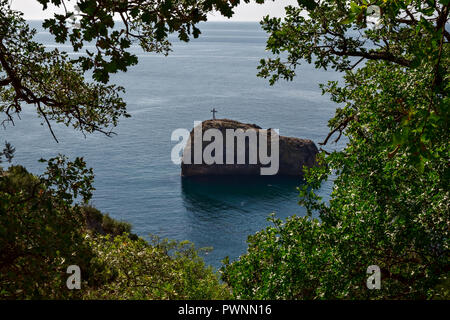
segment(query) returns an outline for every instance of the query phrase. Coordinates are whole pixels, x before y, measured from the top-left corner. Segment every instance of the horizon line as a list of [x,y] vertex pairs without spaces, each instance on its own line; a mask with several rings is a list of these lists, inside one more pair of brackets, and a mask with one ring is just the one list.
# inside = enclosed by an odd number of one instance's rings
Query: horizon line
[[[214,22],[225,22],[230,23],[228,22],[235,23],[259,23],[262,21],[258,20],[207,20],[205,21],[200,21],[197,23]],[[29,19],[24,19],[27,21],[43,21],[50,18],[35,19],[33,18]],[[122,22],[122,20],[118,19],[113,19],[113,20],[118,22]]]

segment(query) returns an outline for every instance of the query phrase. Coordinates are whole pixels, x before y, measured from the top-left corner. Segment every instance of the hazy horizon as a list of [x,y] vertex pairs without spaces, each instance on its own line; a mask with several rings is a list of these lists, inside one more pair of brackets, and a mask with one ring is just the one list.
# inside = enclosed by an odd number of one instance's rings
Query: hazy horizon
[[[208,21],[237,22],[259,22],[264,16],[268,15],[276,17],[283,17],[285,13],[284,8],[288,5],[297,5],[297,0],[284,0],[282,1],[271,1],[262,5],[254,3],[244,4],[246,3],[241,4],[234,10],[235,14],[230,19],[222,16],[218,13],[208,14]],[[12,0],[11,5],[13,9],[23,12],[25,20],[42,20],[53,16],[54,13],[63,10],[58,8],[53,5],[49,5],[47,10],[43,11],[42,9],[42,5],[36,1],[24,0]],[[68,9],[73,8],[74,2],[68,4]]]

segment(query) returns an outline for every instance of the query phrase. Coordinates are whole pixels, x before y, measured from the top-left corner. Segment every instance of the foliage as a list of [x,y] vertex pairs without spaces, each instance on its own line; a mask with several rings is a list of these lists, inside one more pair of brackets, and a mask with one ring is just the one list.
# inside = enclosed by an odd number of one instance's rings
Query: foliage
[[198,257],[198,252],[192,244],[186,241],[182,242],[163,240],[154,237],[149,245],[143,238],[132,240],[125,234],[110,239],[109,235],[91,239],[90,243],[96,254],[96,262],[105,266],[101,274],[107,280],[106,284],[98,289],[87,292],[85,297],[91,299],[225,299],[231,297],[229,289],[224,285],[219,283],[219,279],[210,267],[205,266],[202,258]]
[[[81,64],[85,71],[92,69],[94,79],[104,82],[108,81],[110,73],[114,73],[118,71],[126,71],[128,67],[137,63],[137,56],[127,51],[133,42],[137,42],[144,50],[154,52],[167,54],[170,50],[170,43],[167,36],[171,33],[177,33],[180,40],[188,41],[190,36],[197,38],[201,33],[196,24],[202,21],[206,21],[206,14],[214,10],[228,17],[232,15],[232,8],[241,1],[219,0],[158,1],[152,0],[114,1],[78,0],[75,12],[68,11],[64,0],[38,0],[45,10],[50,2],[59,7],[64,6],[65,12],[45,21],[44,26],[54,35],[57,42],[69,41],[77,52],[88,42],[94,42],[96,46],[96,52],[86,51],[88,57],[79,57],[76,62]],[[121,24],[114,20],[115,15],[119,17]]]
[[73,203],[78,194],[82,195],[84,201],[88,201],[92,187],[92,172],[84,168],[84,161],[78,157],[74,162],[68,162],[64,157],[56,157],[48,161],[47,171],[39,177],[30,174],[21,166],[10,166],[7,171],[1,172],[0,179],[0,297],[9,299],[70,297],[70,290],[61,290],[65,287],[66,271],[67,265],[76,264],[86,271],[90,268],[91,251],[85,242],[80,229],[82,223],[79,206]]
[[137,239],[137,235],[131,234],[132,225],[128,223],[123,221],[118,221],[112,218],[106,213],[102,213],[101,211],[90,205],[86,205],[82,207],[82,212],[85,222],[86,220],[87,231],[91,231],[94,233],[105,235],[108,234],[112,236],[123,235],[121,234],[127,233],[132,238]]
[[5,146],[1,152],[0,153],[0,163],[2,163],[2,157],[6,157],[4,158],[10,163],[14,155],[15,149],[10,143],[6,142],[5,141]]
[[[38,177],[29,173],[22,166],[11,166],[5,171],[0,172],[0,299],[64,299],[69,298],[88,299],[213,299],[230,297],[229,291],[225,285],[219,283],[219,279],[210,267],[206,267],[198,251],[189,243],[155,239],[150,243],[130,233],[132,227],[124,222],[118,222],[87,204],[92,194],[92,169],[86,169],[84,161],[78,157],[74,162],[69,162],[66,158],[59,156],[48,161],[46,173]],[[66,272],[68,265],[77,265],[81,268],[82,286],[81,290],[70,290],[65,286],[68,276]],[[80,202],[76,201],[81,194]]]
[[[46,174],[36,177],[20,166],[11,166],[4,172],[0,167],[0,299],[48,298],[154,298],[228,298],[229,293],[209,267],[205,266],[192,244],[163,241],[156,241],[150,244],[130,233],[132,227],[124,222],[118,222],[87,204],[93,192],[93,174],[80,157],[70,163],[63,155],[48,160]],[[129,117],[122,97],[124,88],[108,84],[110,74],[125,70],[138,62],[137,56],[129,51],[133,43],[138,43],[144,51],[168,54],[170,50],[169,33],[178,33],[179,40],[188,41],[190,36],[197,37],[201,34],[196,24],[206,20],[206,14],[214,10],[229,17],[240,0],[202,0],[174,1],[138,0],[134,1],[58,0],[37,0],[45,11],[50,3],[64,10],[64,14],[56,14],[42,24],[59,43],[69,43],[79,55],[71,56],[57,49],[51,50],[34,40],[36,30],[29,28],[21,13],[10,9],[9,0],[0,0],[0,111],[5,117],[2,126],[19,118],[23,108],[34,106],[56,140],[52,127],[53,122],[64,124],[84,133],[101,132],[109,136],[121,117]],[[66,269],[71,263],[81,267],[84,290],[69,291],[66,287]],[[7,143],[0,155],[0,160],[11,161],[15,149]],[[74,13],[67,10],[69,2],[78,4]],[[92,71],[92,81],[85,78],[85,71]],[[87,44],[95,46],[95,53],[89,50]],[[121,22],[114,21],[113,17],[120,17]],[[129,282],[135,286],[126,287]]]
[[[322,166],[308,170],[306,186],[300,188],[300,202],[308,211],[308,217],[293,217],[285,221],[273,220],[274,225],[249,238],[249,251],[236,262],[226,263],[222,271],[224,280],[232,287],[238,298],[344,298],[348,299],[387,298],[391,299],[448,297],[449,255],[449,132],[448,128],[449,90],[449,34],[445,27],[448,20],[448,1],[325,1],[299,1],[300,8],[287,7],[287,19],[265,18],[262,25],[270,34],[267,46],[277,57],[261,61],[259,76],[270,77],[272,84],[280,78],[293,79],[296,68],[303,59],[319,68],[331,67],[344,73],[343,83],[331,82],[321,87],[340,107],[329,123],[330,133],[322,144],[326,145],[334,134],[338,135],[335,142],[344,134],[349,141],[344,150],[329,153],[324,150],[318,158]],[[368,290],[366,286],[366,268],[371,265],[379,265],[382,275],[382,290]],[[330,202],[326,203],[313,191],[320,188],[321,182],[336,175]],[[382,14],[378,25],[371,27],[366,16],[368,5],[378,5]],[[312,219],[314,213],[319,213],[320,224]],[[301,14],[302,8],[308,12],[308,16]]]
[[118,118],[122,116],[128,116],[125,109],[125,104],[119,95],[123,88],[112,85],[105,85],[97,83],[87,82],[84,77],[82,68],[71,61],[68,55],[56,49],[48,50],[43,45],[32,40],[36,31],[29,28],[27,24],[21,17],[20,13],[10,10],[6,0],[0,0],[0,76],[0,112],[4,113],[6,117],[5,121],[14,122],[14,115],[19,116],[25,103],[35,105],[39,116],[43,118],[54,136],[51,125],[52,121],[65,124],[83,132],[99,131],[109,134],[108,126],[117,124]]
[[[64,10],[64,14],[55,14],[53,18],[45,20],[43,25],[54,37],[57,43],[69,43],[79,55],[71,57],[57,49],[49,50],[39,43],[33,40],[36,31],[29,28],[21,13],[10,9],[9,0],[0,0],[0,112],[6,116],[5,121],[14,122],[14,115],[19,116],[24,106],[35,105],[38,114],[48,126],[55,140],[57,139],[52,129],[52,121],[62,123],[84,133],[98,131],[110,136],[120,117],[129,117],[125,104],[120,95],[124,92],[124,88],[107,84],[110,74],[123,71],[138,62],[137,56],[129,51],[133,43],[138,43],[144,51],[168,54],[170,50],[169,34],[176,32],[182,41],[188,41],[190,35],[197,38],[201,32],[196,25],[202,21],[206,21],[206,14],[215,10],[228,17],[232,15],[232,8],[241,1],[203,0],[175,1],[138,0],[134,1],[60,0],[36,0],[42,4],[44,11],[50,3]],[[86,81],[84,74],[87,70],[92,71],[93,81]],[[69,11],[67,5],[75,3],[77,10]],[[87,44],[95,46],[95,51],[88,50]],[[113,17],[120,17],[120,22],[115,21]]]
[[[298,0],[299,7],[287,7],[287,19],[265,18],[262,25],[270,35],[266,48],[278,57],[260,61],[259,76],[270,78],[272,84],[281,78],[291,80],[302,61],[315,64],[317,68],[332,68],[345,73],[343,85],[334,81],[322,87],[341,106],[329,123],[331,130],[323,145],[335,134],[348,136],[349,143],[343,151],[320,154],[321,166],[308,171],[308,188],[300,188],[301,204],[307,208],[309,217],[293,217],[284,221],[272,219],[274,225],[250,237],[248,253],[233,263],[225,262],[223,278],[233,289],[233,296],[240,298],[448,298],[449,162],[448,136],[449,78],[449,33],[446,29],[449,11],[449,1],[389,0],[328,1]],[[227,298],[229,292],[203,264],[192,245],[158,240],[150,244],[127,235],[127,225],[111,221],[85,206],[91,197],[93,176],[79,157],[73,163],[61,156],[47,160],[47,171],[40,177],[32,176],[21,166],[13,166],[0,174],[0,298]],[[59,122],[86,133],[97,131],[110,135],[120,117],[127,116],[126,106],[120,95],[122,88],[107,84],[110,74],[137,64],[137,57],[128,50],[135,41],[145,50],[166,54],[170,51],[169,34],[176,31],[183,42],[201,34],[195,24],[206,19],[206,13],[216,10],[229,17],[239,0],[156,1],[152,0],[118,1],[77,0],[78,10],[57,15],[43,23],[58,43],[70,42],[74,50],[82,53],[75,59],[57,50],[49,50],[33,40],[35,30],[30,30],[20,13],[10,10],[7,0],[0,0],[0,110],[9,122],[32,104],[55,137],[50,123]],[[70,291],[65,288],[66,266],[77,263],[83,271],[83,291]],[[365,283],[367,265],[380,265],[382,272],[382,290],[367,290]],[[325,204],[314,192],[332,173],[337,176],[330,202]],[[98,230],[111,230],[116,236],[102,236],[85,228],[86,217],[97,217]],[[369,7],[374,5],[380,8],[379,24],[372,26],[367,16]],[[45,10],[49,3],[66,9],[64,0],[38,0]],[[14,149],[8,144],[0,155],[9,161]],[[85,80],[84,72],[91,70],[94,81]],[[87,42],[95,44],[95,53],[85,48]],[[122,19],[121,25],[112,20],[115,15]],[[318,211],[320,222],[310,217]]]
[[[223,280],[231,285],[236,299],[313,299],[319,294],[316,290],[319,286],[320,282],[317,275],[328,269],[331,261],[334,257],[332,251],[327,247],[328,235],[323,225],[316,220],[305,219],[294,216],[287,219],[284,223],[273,216],[269,219],[274,225],[248,237],[248,252],[237,260],[231,263],[228,258],[224,259],[224,265],[221,270]],[[329,276],[335,280],[336,276],[331,271]]]

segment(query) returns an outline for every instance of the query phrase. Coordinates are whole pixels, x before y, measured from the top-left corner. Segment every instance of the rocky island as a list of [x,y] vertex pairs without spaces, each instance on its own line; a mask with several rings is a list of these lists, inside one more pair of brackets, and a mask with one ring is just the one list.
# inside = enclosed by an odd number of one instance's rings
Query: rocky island
[[[271,129],[263,129],[255,124],[249,124],[227,119],[215,119],[202,122],[192,130],[183,153],[181,164],[181,173],[182,177],[199,176],[230,175],[261,175],[263,169],[270,167],[276,162],[276,168],[267,175],[292,176],[303,176],[303,166],[311,167],[316,165],[316,157],[318,150],[314,142],[310,140],[291,137],[279,136]],[[204,157],[207,153],[212,155],[213,160]],[[242,143],[240,148],[238,143],[240,139]],[[200,142],[195,139],[195,137],[200,137]],[[272,146],[273,141],[278,142]],[[276,141],[271,138],[278,138]]]

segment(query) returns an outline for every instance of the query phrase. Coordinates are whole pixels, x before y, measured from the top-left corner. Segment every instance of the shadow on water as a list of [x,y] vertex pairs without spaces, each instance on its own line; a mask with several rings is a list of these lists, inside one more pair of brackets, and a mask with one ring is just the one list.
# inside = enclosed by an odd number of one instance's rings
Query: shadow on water
[[251,213],[255,210],[261,211],[261,205],[267,205],[267,210],[266,214],[281,209],[278,204],[282,203],[296,201],[298,193],[297,187],[304,182],[298,177],[249,176],[210,176],[208,177],[186,177],[182,178],[182,194],[184,205],[187,210],[197,214],[213,215],[232,213]]
[[294,214],[304,216],[304,208],[297,205],[298,197],[297,187],[303,183],[301,178],[256,176],[212,176],[210,177],[196,177],[182,178],[181,185],[181,191],[182,202],[186,212],[183,220],[185,236],[200,247],[214,247],[213,251],[204,257],[206,262],[217,268],[221,266],[219,262],[227,255],[233,260],[243,253],[247,247],[246,240],[248,236],[271,224],[267,220],[271,212],[280,218],[285,218]]

